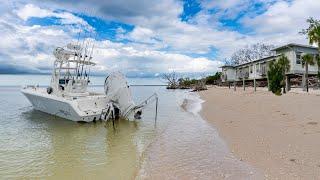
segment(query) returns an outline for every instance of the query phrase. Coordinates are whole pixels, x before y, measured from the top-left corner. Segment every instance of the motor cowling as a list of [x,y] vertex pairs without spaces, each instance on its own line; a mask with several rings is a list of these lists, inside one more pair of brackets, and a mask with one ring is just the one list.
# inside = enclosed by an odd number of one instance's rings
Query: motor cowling
[[105,80],[104,86],[105,94],[109,97],[111,101],[115,103],[118,107],[122,116],[125,116],[129,110],[130,111],[135,106],[129,86],[125,77],[122,73],[118,72],[114,72],[109,75]]

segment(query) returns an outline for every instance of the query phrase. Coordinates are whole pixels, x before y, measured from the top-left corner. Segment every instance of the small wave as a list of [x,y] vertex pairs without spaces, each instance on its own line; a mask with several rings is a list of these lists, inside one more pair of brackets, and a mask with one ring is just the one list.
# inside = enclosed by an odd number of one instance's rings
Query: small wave
[[192,92],[188,92],[183,99],[181,106],[184,110],[189,112],[195,115],[199,115],[200,110],[201,112],[202,107],[202,103],[206,101],[202,100],[198,94]]

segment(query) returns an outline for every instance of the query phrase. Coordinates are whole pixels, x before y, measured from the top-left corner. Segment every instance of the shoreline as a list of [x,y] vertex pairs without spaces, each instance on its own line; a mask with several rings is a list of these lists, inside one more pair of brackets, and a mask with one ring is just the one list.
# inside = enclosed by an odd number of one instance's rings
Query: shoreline
[[317,115],[320,114],[316,107],[320,107],[320,96],[313,94],[302,94],[290,93],[280,96],[276,96],[269,92],[262,90],[255,92],[250,87],[245,91],[239,89],[236,91],[226,88],[211,87],[207,91],[197,92],[204,101],[200,114],[206,121],[217,129],[219,134],[226,142],[231,152],[239,159],[251,165],[264,175],[265,178],[278,179],[314,179],[320,176],[320,151],[318,150],[320,146],[320,121]]
[[177,98],[175,107],[179,111],[172,123],[166,127],[148,147],[142,159],[142,165],[136,175],[135,179],[188,179],[192,178],[209,179],[213,177],[216,179],[261,179],[261,174],[257,172],[254,168],[247,163],[241,161],[234,156],[228,148],[225,142],[219,135],[216,129],[209,124],[201,115],[202,103],[204,102],[198,94],[193,92],[181,92]]

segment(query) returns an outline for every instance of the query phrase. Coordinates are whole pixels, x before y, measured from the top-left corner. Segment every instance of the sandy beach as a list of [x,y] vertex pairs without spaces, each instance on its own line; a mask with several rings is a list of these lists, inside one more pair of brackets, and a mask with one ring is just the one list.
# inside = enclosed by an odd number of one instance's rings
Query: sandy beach
[[249,87],[244,92],[242,88],[238,88],[236,92],[233,89],[212,87],[208,90],[199,93],[203,100],[205,100],[201,114],[210,124],[217,128],[220,135],[227,143],[232,153],[239,159],[248,163],[254,167],[264,175],[265,179],[320,179],[320,117],[320,96],[315,94],[298,94],[293,92],[280,96],[276,96],[269,92],[262,90],[255,92]]

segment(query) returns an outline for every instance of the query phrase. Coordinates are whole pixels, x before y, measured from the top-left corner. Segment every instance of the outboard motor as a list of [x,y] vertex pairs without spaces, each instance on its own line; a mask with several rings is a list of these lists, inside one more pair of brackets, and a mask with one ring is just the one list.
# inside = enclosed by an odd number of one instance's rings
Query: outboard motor
[[118,72],[115,72],[111,74],[105,79],[105,82],[104,87],[105,93],[115,105],[119,108],[121,116],[126,118],[130,115],[130,111],[135,108],[135,104],[132,98],[132,95],[125,77],[122,73]]
[[52,87],[48,87],[47,89],[47,93],[50,94],[53,92],[53,88]]
[[131,92],[126,79],[124,75],[122,73],[118,72],[114,72],[107,77],[105,81],[104,87],[105,93],[110,100],[110,103],[108,103],[109,110],[106,116],[107,117],[109,117],[111,112],[112,112],[114,117],[118,114],[122,117],[130,119],[141,119],[142,111],[142,109],[146,107],[149,104],[155,101],[156,101],[155,112],[155,123],[157,119],[158,105],[158,95],[155,93],[137,105],[134,103]]

